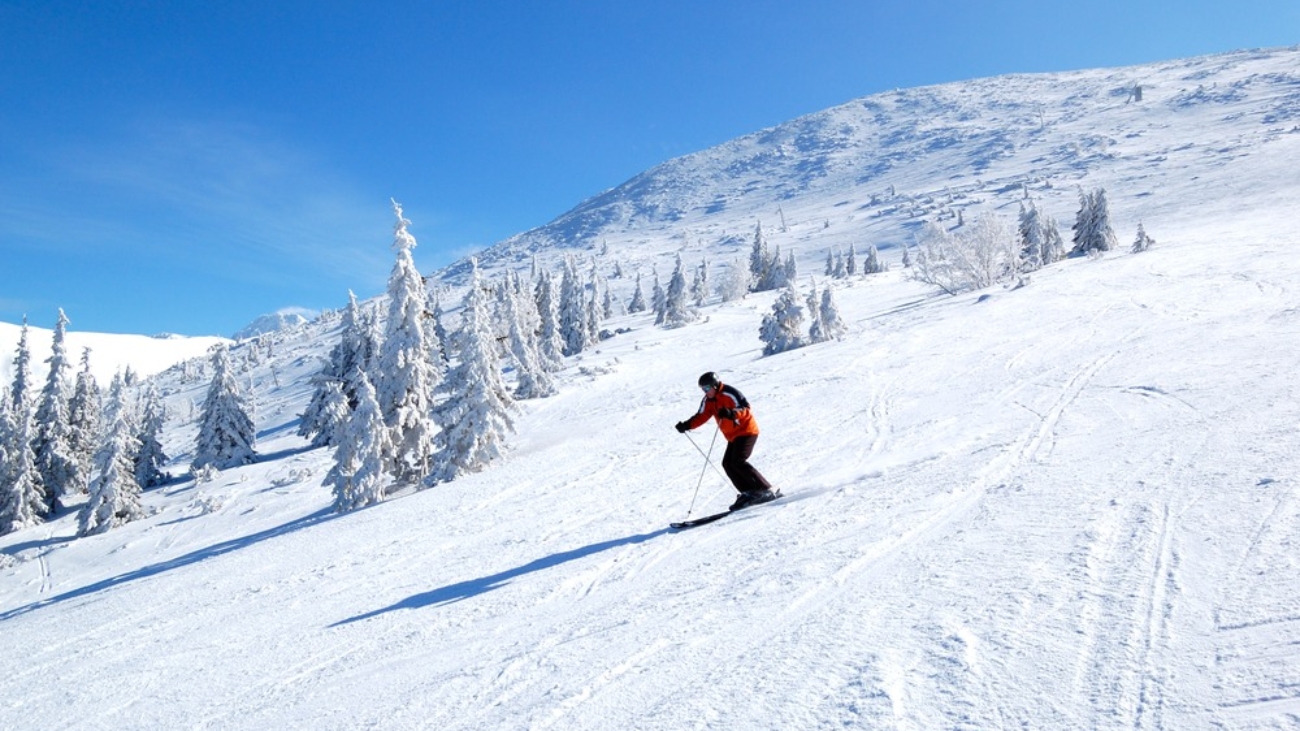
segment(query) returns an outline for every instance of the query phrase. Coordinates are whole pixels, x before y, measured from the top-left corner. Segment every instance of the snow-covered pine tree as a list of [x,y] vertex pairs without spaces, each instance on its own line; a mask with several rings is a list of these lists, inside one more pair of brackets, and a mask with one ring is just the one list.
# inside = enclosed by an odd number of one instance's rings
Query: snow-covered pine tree
[[866,275],[882,273],[887,270],[886,266],[881,261],[878,250],[874,245],[868,247],[863,267],[863,274]]
[[[198,435],[191,470],[197,470],[210,466],[221,470],[254,462],[256,432],[231,365],[227,347],[218,346],[212,356],[213,376],[200,414]],[[119,416],[125,420],[125,409],[119,409]]]
[[1131,249],[1131,253],[1141,253],[1147,251],[1155,244],[1155,240],[1150,237],[1145,231],[1142,223],[1139,221],[1136,238]]
[[555,394],[554,379],[542,364],[536,332],[529,322],[529,315],[524,302],[531,299],[512,286],[510,296],[502,302],[508,327],[509,351],[514,362],[517,381],[515,397],[521,399],[543,398]]
[[[3,493],[3,485],[7,482],[8,467],[12,459],[11,444],[14,438],[15,426],[13,420],[12,407],[10,403],[8,385],[0,384],[0,493]],[[0,497],[0,504],[4,499]]]
[[795,287],[792,283],[784,289],[772,306],[772,311],[763,317],[759,335],[760,339],[765,345],[763,355],[770,355],[801,347],[806,344],[802,332],[804,316]]
[[436,349],[436,361],[441,363],[440,369],[443,373],[450,361],[450,356],[448,349],[449,336],[444,324],[445,313],[441,305],[441,295],[431,291],[428,317],[431,323],[431,329],[433,336],[432,346]]
[[69,321],[61,308],[53,335],[51,356],[45,361],[50,365],[36,414],[36,433],[34,447],[37,467],[45,494],[45,501],[52,513],[62,511],[68,497],[83,490],[85,475],[80,472],[71,443],[68,405],[71,387],[70,372],[72,368],[67,356],[66,345],[66,329]]
[[762,287],[770,282],[770,269],[772,261],[766,240],[763,234],[761,220],[756,227],[750,255],[749,270],[755,291],[763,291]]
[[365,371],[376,350],[374,334],[360,311],[355,295],[349,290],[349,303],[342,315],[339,340],[331,350],[320,372],[312,377],[313,394],[301,417],[298,432],[299,436],[310,438],[312,447],[333,446],[339,428],[355,403],[355,394],[349,378],[354,371]]
[[818,311],[818,318],[824,339],[829,340],[841,340],[847,331],[847,327],[841,316],[833,295],[832,288],[828,286],[822,291]]
[[1066,257],[1065,245],[1057,221],[1052,216],[1042,216],[1044,238],[1042,256],[1044,265],[1052,264],[1060,261]]
[[641,276],[638,270],[635,282],[635,287],[633,295],[628,305],[627,310],[629,314],[642,312],[646,310],[647,306],[641,284]]
[[535,298],[539,320],[538,354],[544,367],[550,372],[557,372],[564,367],[564,343],[561,333],[557,309],[554,284],[550,272],[543,271],[539,276],[535,290]]
[[386,457],[388,468],[397,482],[403,484],[419,481],[430,471],[434,453],[434,425],[430,418],[435,391],[443,380],[442,362],[432,344],[432,334],[425,331],[424,318],[427,297],[422,278],[415,266],[411,251],[417,244],[408,230],[410,221],[404,218],[400,204],[393,200],[396,217],[393,248],[396,260],[388,282],[388,317],[378,360],[377,399],[386,424],[390,430],[389,445],[392,451]]
[[763,279],[758,280],[754,291],[769,291],[782,288],[793,284],[795,280],[791,276],[792,272],[788,271],[781,256],[779,244],[771,253],[770,258],[765,267]]
[[601,280],[594,263],[590,274],[589,287],[590,292],[586,306],[587,321],[588,345],[596,343],[599,339],[600,325],[603,320],[601,316],[603,311],[600,305],[600,291]]
[[520,320],[532,343],[535,350],[540,353],[540,343],[538,337],[541,327],[541,319],[536,300],[532,295],[530,284],[526,282],[518,272],[507,273],[514,291]]
[[162,469],[169,460],[160,441],[166,414],[155,383],[152,379],[147,384],[143,398],[143,403],[137,440],[139,447],[133,458],[135,480],[142,490],[162,485],[170,476]]
[[798,275],[798,268],[796,259],[793,250],[788,254],[782,269],[782,275],[784,280],[779,286],[793,285],[797,281]]
[[675,268],[666,293],[664,316],[662,325],[667,328],[674,328],[681,327],[694,321],[698,318],[698,314],[689,302],[683,262],[679,253],[676,258]]
[[576,263],[572,256],[567,256],[562,276],[559,312],[560,335],[564,345],[563,355],[568,356],[576,355],[586,348],[591,339],[588,330],[588,315],[583,283],[578,272]]
[[808,339],[808,343],[819,343],[829,339],[824,332],[821,321],[819,305],[820,299],[815,280],[812,280],[809,294],[804,301],[809,313],[810,321]]
[[656,267],[653,269],[654,281],[651,301],[652,309],[655,314],[655,324],[659,325],[663,324],[666,314],[666,310],[667,296],[660,282]]
[[618,314],[616,309],[617,305],[610,287],[606,285],[603,289],[603,295],[601,309],[601,315],[602,321],[611,319]]
[[846,259],[846,271],[848,276],[855,276],[857,273],[857,258],[855,246],[851,243]]
[[848,276],[847,268],[845,262],[843,252],[841,249],[837,249],[835,256],[832,277],[838,279],[842,279]]
[[133,457],[140,450],[140,444],[133,434],[126,406],[123,385],[119,382],[112,391],[106,420],[108,424],[102,444],[95,456],[96,477],[90,482],[88,502],[80,509],[78,535],[85,536],[101,533],[130,521],[143,517],[145,513],[141,503],[141,486],[137,483]]
[[387,443],[390,432],[385,426],[374,389],[363,369],[355,373],[355,390],[356,404],[342,424],[336,441],[333,466],[325,477],[324,483],[332,487],[336,512],[346,512],[381,502],[385,495],[383,480],[385,455],[392,451]]
[[1020,271],[1029,272],[1038,270],[1045,264],[1044,253],[1046,246],[1046,234],[1040,214],[1033,201],[1028,201],[1028,205],[1021,203],[1019,216],[1018,229],[1020,252]]
[[69,444],[81,474],[76,483],[83,492],[87,488],[93,465],[93,458],[101,439],[101,416],[103,407],[101,390],[90,368],[90,348],[85,348],[82,355],[81,366],[69,405]]
[[1080,206],[1073,229],[1074,233],[1072,255],[1089,255],[1113,250],[1117,245],[1117,240],[1111,224],[1105,190],[1100,187],[1088,193],[1080,192]]
[[834,276],[835,270],[835,265],[834,250],[828,248],[827,250],[824,273],[825,277],[830,278]]
[[496,359],[488,305],[480,286],[476,259],[472,261],[471,287],[464,300],[461,327],[453,337],[460,360],[447,376],[448,399],[436,409],[435,416],[441,429],[437,436],[438,449],[435,468],[426,480],[426,486],[451,481],[462,475],[479,471],[503,452],[507,432],[514,430],[509,412],[515,405],[504,383]]
[[32,415],[26,410],[14,410],[7,388],[3,394],[5,403],[0,409],[0,535],[39,524],[45,511],[43,492],[40,488],[39,478],[31,445],[33,440]]
[[702,260],[699,266],[694,269],[693,278],[690,289],[690,298],[695,307],[703,307],[707,299],[709,292],[709,288],[708,284],[709,276],[708,272],[709,266],[707,260]]
[[32,387],[31,353],[28,341],[29,330],[26,316],[24,316],[19,341],[14,359],[13,378],[10,390],[11,404],[16,414],[30,409],[33,400]]

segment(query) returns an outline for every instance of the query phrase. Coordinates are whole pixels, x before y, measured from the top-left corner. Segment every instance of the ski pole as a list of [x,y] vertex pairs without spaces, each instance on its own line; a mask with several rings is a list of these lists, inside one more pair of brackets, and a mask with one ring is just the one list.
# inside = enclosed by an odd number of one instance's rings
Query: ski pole
[[[715,428],[708,452],[704,452],[690,435],[687,431],[683,433],[697,450],[705,457],[705,465],[702,469],[700,477],[697,483],[688,512],[688,516],[693,513],[693,507],[698,495],[699,490],[708,467],[713,466],[715,470],[719,469],[711,462],[711,454],[716,443],[716,439],[718,434],[718,429]],[[719,471],[719,475],[723,474]]]

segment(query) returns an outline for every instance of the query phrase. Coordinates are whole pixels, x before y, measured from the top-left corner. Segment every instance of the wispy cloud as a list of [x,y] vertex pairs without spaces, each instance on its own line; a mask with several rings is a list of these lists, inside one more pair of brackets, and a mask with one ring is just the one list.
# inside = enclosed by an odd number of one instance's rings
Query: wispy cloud
[[97,130],[93,138],[41,149],[27,156],[28,166],[20,177],[0,182],[7,194],[7,238],[25,240],[48,250],[110,250],[133,256],[190,257],[196,264],[245,278],[322,277],[352,281],[384,276],[390,256],[386,239],[390,221],[385,198],[370,200],[326,161],[249,123],[154,118],[120,128]]

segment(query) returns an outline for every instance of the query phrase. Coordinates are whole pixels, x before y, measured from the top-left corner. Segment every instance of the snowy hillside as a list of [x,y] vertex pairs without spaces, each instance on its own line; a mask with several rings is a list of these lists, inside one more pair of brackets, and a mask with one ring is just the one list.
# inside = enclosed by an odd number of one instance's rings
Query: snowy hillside
[[[551,223],[502,242],[479,256],[481,266],[526,264],[534,255],[553,269],[557,256],[570,251],[586,257],[608,247],[605,264],[619,261],[630,274],[657,264],[662,277],[672,268],[672,253],[725,265],[744,255],[756,221],[761,221],[772,244],[797,253],[804,273],[819,273],[828,248],[874,245],[894,258],[925,218],[949,220],[989,210],[1014,218],[1021,200],[1029,197],[1068,228],[1078,207],[1078,187],[1106,187],[1119,228],[1129,233],[1143,220],[1151,231],[1178,226],[1194,206],[1225,214],[1242,206],[1286,206],[1296,198],[1300,175],[1270,176],[1274,189],[1259,189],[1252,182],[1260,165],[1282,172],[1291,161],[1286,154],[1300,128],[1300,47],[1265,51],[1247,51],[1127,68],[989,78],[873,95],[668,162],[587,201]],[[466,270],[463,265],[448,270],[457,282]]]
[[[228,341],[215,337],[151,337],[140,335],[132,335],[77,332],[74,325],[67,333],[67,345],[69,357],[79,364],[84,349],[91,349],[91,371],[100,383],[107,384],[116,373],[129,367],[138,375],[144,377],[151,376],[189,359],[203,356],[214,344]],[[50,327],[38,327],[34,318],[29,328],[29,344],[32,349],[32,364],[34,375],[42,384],[48,372],[45,362],[50,356],[53,331]],[[0,322],[0,382],[8,384],[13,376],[13,358],[23,329],[19,325]],[[49,313],[49,325],[53,325],[58,318],[56,313]]]
[[[555,397],[521,403],[509,454],[485,472],[339,516],[321,482],[332,458],[294,435],[310,384],[338,330],[334,315],[232,349],[241,382],[254,390],[261,461],[198,484],[182,477],[145,495],[151,517],[81,540],[71,516],[0,538],[0,728],[763,729],[1280,729],[1300,726],[1300,505],[1294,364],[1300,327],[1300,245],[1288,203],[1296,199],[1300,122],[1300,50],[1221,55],[1134,69],[984,80],[872,97],[663,166],[485,254],[494,268],[553,262],[567,250],[600,251],[632,270],[682,249],[723,263],[745,254],[755,219],[817,275],[828,246],[900,244],[919,221],[957,209],[1014,211],[1025,187],[1069,230],[1079,185],[1107,187],[1121,245],[1141,219],[1158,243],[1151,252],[1066,261],[1035,273],[1028,286],[944,297],[894,271],[835,283],[846,338],[763,358],[756,331],[773,293],[703,308],[704,321],[666,331],[641,314],[605,324],[630,330],[571,360]],[[700,372],[713,369],[750,397],[763,430],[753,461],[788,497],[692,531],[670,532],[668,522],[725,508],[732,492],[672,424],[696,410]],[[172,417],[165,440],[176,474],[184,472],[206,383],[202,362],[190,361],[157,375]],[[689,436],[710,451],[711,427]],[[1144,100],[1125,101],[1137,82]]]

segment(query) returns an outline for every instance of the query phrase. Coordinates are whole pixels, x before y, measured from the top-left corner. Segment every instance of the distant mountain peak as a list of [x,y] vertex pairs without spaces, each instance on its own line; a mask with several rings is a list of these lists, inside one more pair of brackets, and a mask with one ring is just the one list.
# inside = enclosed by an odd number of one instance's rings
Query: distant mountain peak
[[316,313],[300,308],[288,308],[274,313],[263,315],[257,318],[244,328],[232,336],[234,340],[248,340],[262,335],[300,326],[310,321]]

